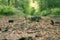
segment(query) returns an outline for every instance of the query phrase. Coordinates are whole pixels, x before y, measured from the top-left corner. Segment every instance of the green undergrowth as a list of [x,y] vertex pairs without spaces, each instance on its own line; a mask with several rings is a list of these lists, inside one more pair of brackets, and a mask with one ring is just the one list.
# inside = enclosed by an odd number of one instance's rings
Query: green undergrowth
[[23,16],[23,12],[22,11],[10,6],[4,6],[0,5],[0,16],[9,16],[7,17],[12,16]]
[[52,8],[48,10],[43,10],[40,15],[43,16],[60,16],[60,8]]

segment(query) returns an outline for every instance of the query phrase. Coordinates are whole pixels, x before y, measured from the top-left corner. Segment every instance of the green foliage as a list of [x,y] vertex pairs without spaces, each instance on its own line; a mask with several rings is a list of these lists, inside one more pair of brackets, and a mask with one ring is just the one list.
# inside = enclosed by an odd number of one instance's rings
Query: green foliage
[[51,11],[51,15],[53,15],[58,16],[56,15],[60,16],[60,8],[52,8]]
[[33,8],[32,6],[30,15],[33,16],[35,12],[34,6]]
[[24,13],[20,10],[17,9],[11,6],[7,6],[3,5],[5,6],[0,5],[0,16],[13,16],[17,17],[20,16],[24,16]]
[[44,10],[39,14],[42,16],[60,16],[60,8],[53,8],[49,10]]
[[50,14],[51,14],[51,10],[44,10],[39,14],[42,16],[46,16]]
[[[30,16],[43,16],[56,15],[60,15],[60,0],[32,0],[34,1],[32,2],[37,1],[39,6],[38,7],[38,11],[36,13],[36,9],[32,8],[30,8],[30,4],[29,6],[30,0],[0,0],[0,15],[8,16],[13,15],[15,14],[20,16],[23,15],[27,17]],[[9,5],[8,6],[8,4],[9,4]]]
[[53,8],[57,8],[55,7],[60,8],[60,0],[39,0],[37,1],[39,5],[39,9],[37,9],[41,11],[44,10]]
[[48,6],[48,8],[53,8],[60,7],[60,0],[47,0]]
[[46,16],[48,14],[47,10],[43,10],[40,14],[42,16]]
[[9,16],[14,15],[14,13],[11,7],[7,6],[1,6],[0,4],[0,15]]
[[46,10],[48,5],[47,2],[47,0],[37,0],[39,7],[39,9],[38,9],[40,13],[42,10]]
[[7,0],[0,0],[0,5],[7,5],[8,4]]
[[18,5],[20,8],[18,9],[20,9],[24,12],[22,13],[28,14],[29,12],[29,0],[19,0]]

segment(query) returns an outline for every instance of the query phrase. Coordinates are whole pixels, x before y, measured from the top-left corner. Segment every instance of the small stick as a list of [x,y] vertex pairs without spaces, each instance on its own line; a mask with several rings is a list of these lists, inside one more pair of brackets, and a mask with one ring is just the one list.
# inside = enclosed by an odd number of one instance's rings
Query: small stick
[[54,25],[54,21],[52,19],[51,21],[51,25]]

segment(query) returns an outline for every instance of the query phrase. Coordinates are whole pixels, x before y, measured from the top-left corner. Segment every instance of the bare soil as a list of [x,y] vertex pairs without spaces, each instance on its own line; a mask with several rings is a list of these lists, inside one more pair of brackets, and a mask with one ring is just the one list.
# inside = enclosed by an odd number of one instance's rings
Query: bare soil
[[[0,17],[0,40],[60,40],[60,18],[59,20],[60,16],[59,18],[49,17],[40,17],[43,19],[39,19],[39,22],[35,21],[30,21],[30,22],[26,20],[25,20],[24,16],[23,18],[18,17],[20,18],[9,17],[11,18],[6,17],[2,17],[1,19]],[[51,22],[51,20],[52,20],[52,21]],[[26,21],[27,21],[27,22],[26,23]]]

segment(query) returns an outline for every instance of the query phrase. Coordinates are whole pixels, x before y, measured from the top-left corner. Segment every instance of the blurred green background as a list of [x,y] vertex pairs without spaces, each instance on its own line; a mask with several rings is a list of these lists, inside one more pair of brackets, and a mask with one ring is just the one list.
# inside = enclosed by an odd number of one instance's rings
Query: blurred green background
[[25,17],[34,16],[60,16],[60,0],[0,0],[0,16],[27,16]]

